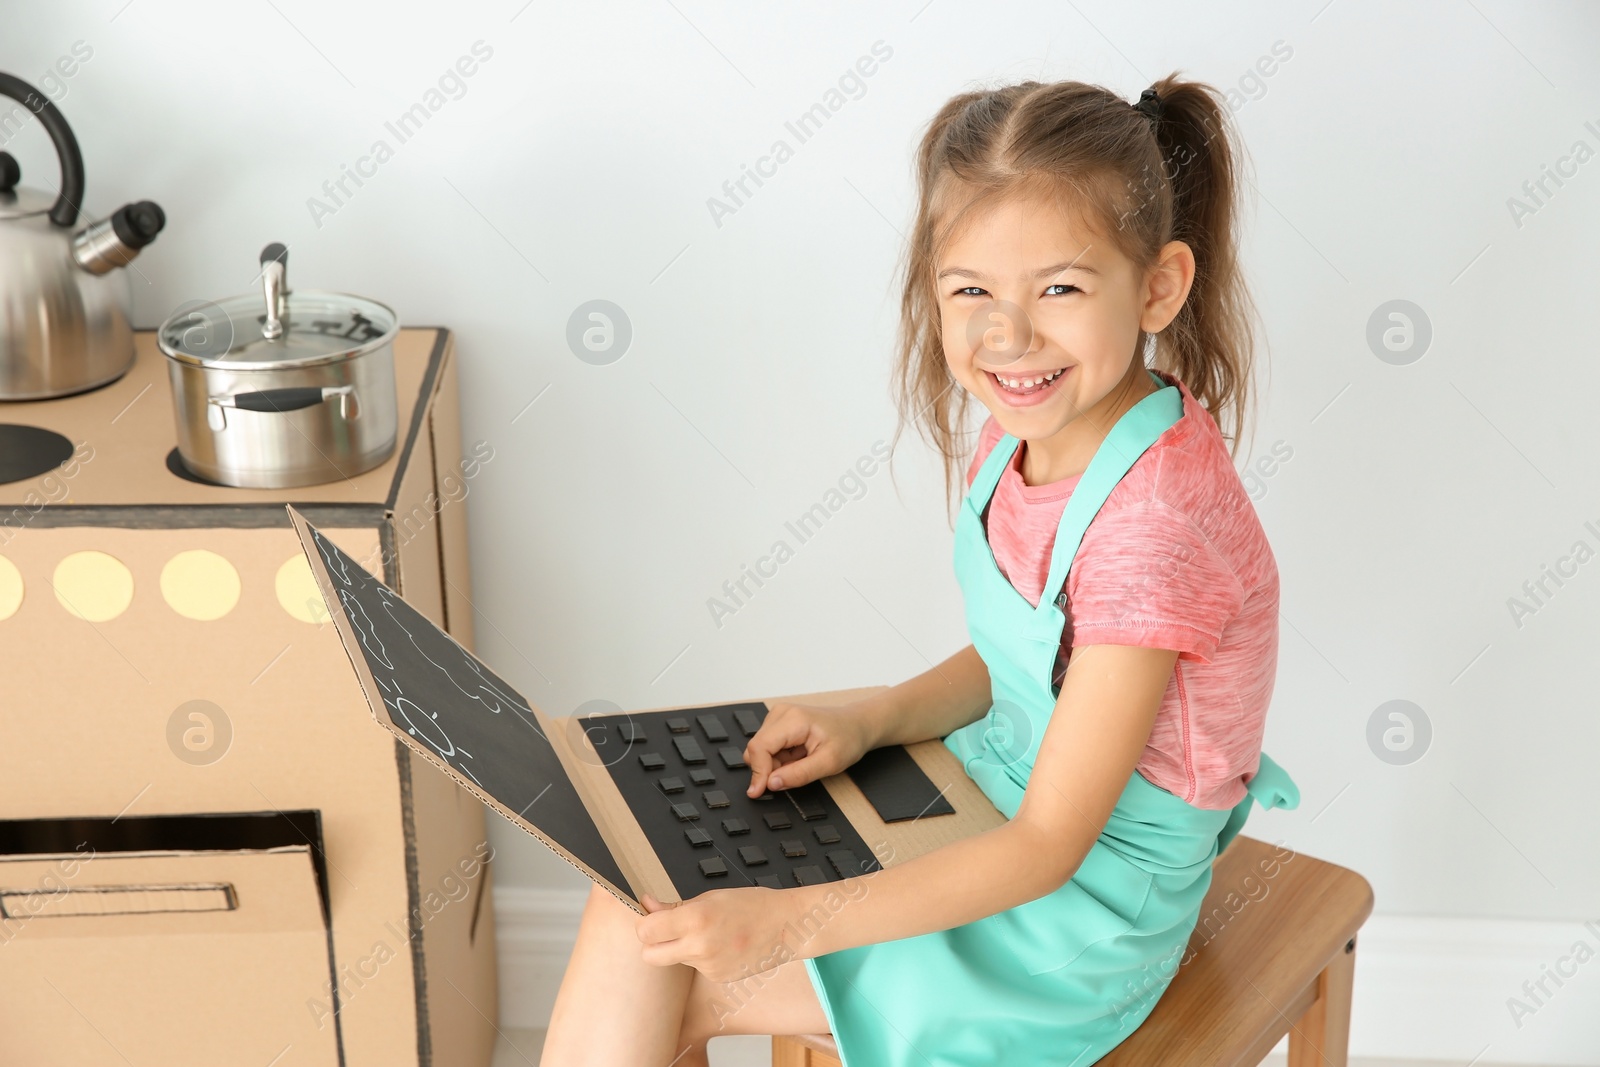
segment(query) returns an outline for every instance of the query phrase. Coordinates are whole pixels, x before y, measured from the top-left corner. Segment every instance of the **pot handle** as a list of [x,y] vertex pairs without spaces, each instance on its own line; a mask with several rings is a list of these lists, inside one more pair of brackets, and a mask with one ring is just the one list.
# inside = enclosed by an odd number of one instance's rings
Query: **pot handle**
[[61,191],[49,214],[50,221],[57,227],[67,228],[75,224],[83,197],[85,181],[82,156],[75,138],[64,117],[52,102],[27,83],[9,74],[0,73],[0,95],[14,99],[35,115],[51,137],[58,156],[61,173]]
[[334,387],[287,387],[208,397],[211,405],[261,412],[287,412],[317,405],[336,396],[340,398],[340,415],[347,420],[356,418],[360,409],[352,385]]

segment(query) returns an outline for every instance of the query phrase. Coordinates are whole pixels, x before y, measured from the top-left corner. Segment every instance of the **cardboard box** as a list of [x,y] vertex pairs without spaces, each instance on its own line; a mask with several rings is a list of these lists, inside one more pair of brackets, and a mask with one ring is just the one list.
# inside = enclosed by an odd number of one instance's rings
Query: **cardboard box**
[[[138,332],[135,366],[116,383],[78,396],[0,406],[0,421],[44,427],[65,435],[76,449],[62,466],[38,477],[0,485],[0,672],[9,689],[0,711],[0,819],[11,824],[201,814],[317,811],[327,870],[328,958],[312,983],[299,956],[276,963],[273,997],[286,996],[315,1030],[305,1049],[331,1038],[347,1067],[489,1064],[497,999],[488,849],[482,804],[424,766],[410,749],[376,731],[284,512],[287,501],[314,515],[338,544],[466,646],[472,642],[464,499],[484,456],[461,448],[453,343],[447,330],[402,329],[395,344],[400,434],[394,456],[376,469],[340,482],[282,490],[239,489],[196,482],[173,471],[174,423],[165,362],[149,331]],[[309,937],[305,858],[274,853],[228,859],[230,884],[256,887],[226,913],[85,912],[29,921],[0,947],[0,972],[32,989],[63,973],[51,962],[94,942],[104,960],[136,948],[149,966],[182,971],[226,943],[219,924],[283,923]],[[0,1030],[0,1063],[31,1062],[14,1048],[95,1048],[95,1027],[118,1024],[117,1008],[93,999],[93,1010],[12,1014]],[[220,849],[192,856],[180,848],[117,858],[121,873],[96,886],[222,883]],[[209,1062],[269,1063],[292,1038],[271,1044],[259,997],[215,1003],[217,1032],[229,1040]],[[126,1020],[141,1036],[193,1034],[193,1006],[180,1000],[148,1003]],[[25,891],[41,874],[34,859],[0,862],[0,894]],[[75,1064],[125,1062],[100,1044],[99,1058],[63,1058]],[[58,932],[75,927],[97,932],[71,940]]]

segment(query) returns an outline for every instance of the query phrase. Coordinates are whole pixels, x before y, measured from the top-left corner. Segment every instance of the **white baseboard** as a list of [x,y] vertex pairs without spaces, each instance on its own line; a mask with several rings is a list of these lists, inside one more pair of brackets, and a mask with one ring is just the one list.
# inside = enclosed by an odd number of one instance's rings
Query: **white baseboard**
[[[1491,1064],[1538,1064],[1553,1067],[1600,1067],[1600,920],[1589,923],[1378,915],[1369,920],[1359,937],[1351,1042],[1352,1056],[1472,1062],[1481,1067]],[[541,1028],[546,1025],[574,940],[587,891],[533,889],[501,886],[495,888],[502,1027]],[[1507,1003],[1514,996],[1532,1010],[1517,1023]]]

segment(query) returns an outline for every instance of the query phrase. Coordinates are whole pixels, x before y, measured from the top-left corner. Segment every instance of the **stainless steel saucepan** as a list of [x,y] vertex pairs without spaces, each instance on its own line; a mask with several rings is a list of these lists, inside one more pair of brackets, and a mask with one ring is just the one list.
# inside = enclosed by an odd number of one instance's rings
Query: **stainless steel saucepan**
[[276,242],[261,252],[263,292],[183,305],[158,328],[158,346],[168,358],[180,458],[197,475],[226,485],[254,488],[278,488],[318,484],[361,473],[383,463],[395,448],[398,418],[392,347],[399,323],[388,306],[359,296],[323,291],[290,291],[286,281],[287,249]]

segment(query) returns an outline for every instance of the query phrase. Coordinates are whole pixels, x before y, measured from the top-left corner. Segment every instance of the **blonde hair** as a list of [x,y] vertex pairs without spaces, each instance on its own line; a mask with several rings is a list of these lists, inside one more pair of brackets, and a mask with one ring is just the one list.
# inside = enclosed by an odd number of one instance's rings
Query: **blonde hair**
[[[1156,336],[1154,366],[1179,378],[1212,416],[1236,457],[1251,397],[1254,309],[1237,259],[1237,180],[1243,149],[1223,95],[1207,84],[1179,79],[1176,73],[1153,84],[1160,101],[1160,121],[1104,88],[1070,80],[1046,84],[1034,81],[953,96],[934,117],[923,135],[917,155],[918,208],[905,259],[898,350],[893,379],[899,415],[895,442],[910,423],[942,456],[947,503],[952,505],[962,484],[963,436],[971,397],[951,378],[943,351],[936,272],[940,254],[966,221],[1003,198],[1046,197],[1108,241],[1142,273],[1169,240],[1183,240],[1193,251],[1197,269],[1189,295],[1175,319]],[[1148,335],[1140,331],[1138,352],[1144,352]]]

